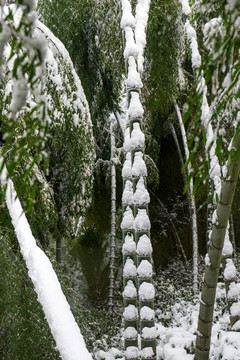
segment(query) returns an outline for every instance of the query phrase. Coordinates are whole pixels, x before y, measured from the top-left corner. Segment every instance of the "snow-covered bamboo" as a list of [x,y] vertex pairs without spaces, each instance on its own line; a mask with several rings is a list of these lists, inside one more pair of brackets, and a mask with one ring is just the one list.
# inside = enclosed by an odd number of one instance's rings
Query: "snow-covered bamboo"
[[[201,297],[196,344],[195,356],[194,360],[208,360],[209,356],[212,324],[216,290],[220,265],[222,257],[222,252],[224,244],[225,235],[230,214],[233,197],[240,170],[240,158],[235,162],[229,156],[227,167],[227,173],[222,182],[220,197],[215,215],[215,219],[212,232],[208,253],[208,260],[205,269],[204,279]],[[235,153],[240,146],[240,136],[239,133],[233,144],[230,152]],[[229,270],[229,276],[233,273],[232,269]],[[235,308],[232,309],[232,314],[235,314]],[[235,326],[239,326],[238,321]]]
[[[123,206],[124,212],[122,226],[124,242],[123,249],[123,253],[125,262],[124,269],[124,284],[125,288],[129,286],[129,281],[135,287],[139,288],[139,298],[140,316],[139,329],[136,315],[134,317],[131,332],[125,320],[125,354],[126,358],[137,358],[140,354],[138,350],[137,332],[132,330],[141,331],[141,358],[156,358],[156,337],[154,323],[154,318],[151,314],[151,319],[147,320],[145,313],[153,312],[154,300],[154,288],[152,284],[152,249],[150,241],[150,222],[148,214],[148,204],[150,200],[146,185],[147,170],[144,158],[145,137],[142,131],[142,124],[143,110],[139,94],[142,87],[141,74],[143,70],[143,65],[144,59],[143,55],[146,42],[146,30],[150,0],[138,0],[136,8],[136,17],[133,16],[129,0],[122,0],[122,16],[121,25],[124,31],[125,37],[125,46],[124,55],[127,66],[127,71],[126,88],[128,92],[128,120],[123,147],[126,153],[126,157],[122,172],[123,176],[124,189],[123,194]],[[143,250],[146,246],[145,241],[148,244],[149,250],[146,255]],[[126,306],[132,305],[136,306],[136,302],[131,304],[124,299]],[[142,307],[146,307],[146,312],[142,312]],[[128,337],[130,333],[132,337]],[[123,295],[125,295],[125,289]]]
[[6,202],[9,213],[20,247],[21,252],[28,268],[28,273],[34,285],[35,290],[37,294],[38,300],[42,306],[44,313],[54,339],[56,343],[56,347],[60,354],[63,360],[91,360],[92,358],[87,349],[79,328],[73,316],[68,303],[62,291],[61,286],[50,262],[48,258],[42,250],[37,245],[32,233],[31,229],[14,188],[13,182],[7,178],[7,171],[5,166],[0,176],[2,189],[6,189]]

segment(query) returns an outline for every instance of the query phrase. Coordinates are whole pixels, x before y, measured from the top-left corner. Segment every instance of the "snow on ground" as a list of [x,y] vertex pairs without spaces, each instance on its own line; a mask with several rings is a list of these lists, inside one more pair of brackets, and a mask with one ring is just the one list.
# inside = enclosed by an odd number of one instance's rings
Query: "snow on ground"
[[[190,294],[191,285],[183,286],[184,282],[188,283],[188,279],[181,274],[177,276],[182,277],[182,285],[176,285],[176,279],[169,279],[169,273],[156,285],[157,297],[155,306],[156,324],[158,360],[193,360],[197,326],[199,303],[200,296],[194,297]],[[226,296],[224,283],[218,283],[217,298],[212,335],[212,342],[210,354],[210,360],[240,360],[240,334],[229,330],[229,315],[226,306],[225,296]],[[98,360],[107,359],[105,360],[123,359],[124,353],[117,348],[115,342],[114,347],[110,348],[105,347],[105,351],[96,349],[94,356]],[[118,335],[119,343],[123,343],[123,328]]]

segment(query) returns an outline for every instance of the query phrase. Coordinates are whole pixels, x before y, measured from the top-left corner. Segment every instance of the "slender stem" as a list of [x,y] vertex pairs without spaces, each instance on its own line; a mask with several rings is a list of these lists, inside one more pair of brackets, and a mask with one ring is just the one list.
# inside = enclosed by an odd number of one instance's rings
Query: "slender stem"
[[116,227],[116,173],[115,164],[113,159],[115,154],[115,137],[113,131],[113,123],[112,121],[110,126],[111,136],[111,224],[110,247],[110,272],[109,279],[110,277],[109,294],[109,300],[108,304],[109,308],[109,313],[111,313],[112,315],[113,309],[113,302],[114,290],[115,256],[115,249]]
[[[191,223],[192,236],[193,256],[193,290],[196,295],[198,288],[198,236],[197,221],[197,217],[195,199],[193,191],[193,179],[191,178],[188,190],[187,189],[188,204]],[[187,159],[189,156],[189,149],[188,149],[186,133],[181,113],[177,103],[174,99],[174,105],[177,115],[181,132],[184,149],[185,155]],[[191,174],[192,170],[191,164],[189,162],[187,169],[188,176]],[[181,151],[178,153],[181,154]]]
[[[196,348],[194,360],[208,360],[209,356],[213,315],[217,283],[220,265],[222,257],[222,252],[226,230],[230,214],[232,203],[237,182],[240,169],[240,157],[235,163],[229,155],[228,164],[228,170],[227,177],[222,180],[222,186],[220,195],[220,199],[217,206],[217,220],[213,227],[210,245],[208,251],[208,255],[210,263],[205,268],[204,280],[201,297],[196,344]],[[231,152],[236,152],[240,145],[240,135],[239,133],[232,146]]]

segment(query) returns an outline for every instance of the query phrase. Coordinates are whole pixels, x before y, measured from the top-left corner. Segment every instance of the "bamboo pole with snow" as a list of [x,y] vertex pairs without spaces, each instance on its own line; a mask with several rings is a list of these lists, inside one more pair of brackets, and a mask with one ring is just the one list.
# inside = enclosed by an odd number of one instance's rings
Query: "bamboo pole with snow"
[[[156,359],[156,336],[154,324],[154,310],[153,312],[155,290],[152,284],[152,265],[151,261],[152,249],[150,239],[150,221],[148,215],[148,205],[150,198],[146,186],[146,178],[147,174],[146,165],[144,159],[145,137],[142,131],[142,127],[143,109],[141,103],[139,94],[142,87],[141,74],[143,70],[143,55],[146,42],[146,36],[145,31],[147,24],[150,0],[138,0],[136,8],[136,17],[133,16],[130,2],[127,0],[122,0],[122,14],[121,25],[125,34],[125,44],[124,55],[127,66],[127,72],[126,87],[128,94],[128,122],[124,142],[124,150],[126,154],[126,158],[122,172],[124,183],[123,199],[122,197],[124,212],[122,226],[124,240],[123,251],[125,263],[123,272],[125,289],[130,286],[139,287],[139,302],[140,314],[136,310],[136,301],[132,304],[124,302],[128,306],[123,313],[125,314],[129,305],[135,306],[132,310],[134,326],[125,328],[125,354],[126,358],[135,358],[139,357],[137,335],[141,330],[141,359]],[[140,315],[140,329],[137,328],[137,317]],[[125,327],[129,324],[125,322]],[[132,338],[129,337],[131,333]]]
[[[192,237],[193,260],[193,289],[195,295],[198,289],[198,238],[197,219],[197,215],[196,208],[195,199],[193,191],[193,181],[192,176],[187,191],[188,205],[191,223]],[[186,159],[190,158],[189,157],[189,151],[187,141],[186,133],[181,113],[178,105],[175,99],[173,100],[181,132],[181,135]],[[190,162],[187,167],[187,174],[189,177],[192,171],[192,167]]]
[[[209,172],[211,185],[213,188],[213,203],[212,210],[209,217],[209,225],[208,229],[209,241],[211,241],[210,237],[212,232],[211,229],[214,224],[215,218],[215,211],[213,211],[217,204],[215,199],[220,197],[221,185],[221,176],[225,171],[226,165],[220,166],[216,151],[217,146],[216,141],[216,136],[212,124],[212,115],[207,96],[208,91],[203,72],[200,68],[202,60],[199,52],[196,32],[188,21],[187,21],[185,26],[191,50],[192,62],[192,67],[196,74],[198,85],[197,89],[202,99],[201,114],[201,123],[206,135],[206,140],[205,147],[206,151],[209,155],[210,161]],[[239,322],[238,321],[240,314],[231,311],[232,308],[231,303],[235,303],[235,305],[239,307],[238,292],[234,291],[237,287],[235,283],[235,277],[236,269],[232,259],[232,246],[229,239],[229,225],[228,225],[225,232],[225,243],[223,249],[223,260],[224,278],[226,290],[226,296],[230,311],[230,324],[233,330],[237,330],[237,326],[234,324]],[[231,75],[232,59],[231,57],[229,65],[229,72],[226,76],[222,84],[225,89],[225,80]],[[208,23],[204,31],[206,37],[208,33],[206,29],[212,26]],[[230,285],[233,291],[228,292]],[[232,112],[237,109],[231,109]],[[208,265],[208,257],[206,263]],[[216,89],[213,90],[216,94]],[[232,270],[229,272],[229,267]]]
[[115,156],[116,150],[115,141],[114,126],[115,126],[114,122],[116,121],[113,115],[110,119],[110,127],[111,149],[111,160],[110,164],[111,168],[111,223],[110,246],[110,273],[109,278],[110,282],[109,287],[109,294],[108,305],[109,313],[112,314],[113,310],[114,285],[115,271],[115,249],[116,227],[116,171]]
[[[220,199],[218,203],[217,209],[214,215],[213,228],[208,253],[208,260],[206,263],[200,306],[199,314],[197,338],[196,341],[195,360],[208,360],[209,356],[213,315],[215,301],[216,289],[220,265],[222,257],[222,252],[224,244],[225,235],[230,214],[232,203],[240,169],[240,157],[234,163],[231,156],[229,156],[227,167],[227,173],[223,180],[220,195]],[[240,146],[240,137],[239,133],[231,147],[231,152],[236,153]],[[235,304],[230,310],[231,314],[239,315],[239,306],[235,309]],[[237,321],[233,330],[240,329],[240,321]]]
[[6,192],[6,203],[20,248],[22,254],[27,266],[29,276],[34,284],[34,288],[37,294],[37,298],[42,307],[53,337],[56,343],[56,348],[59,352],[63,360],[93,360],[87,349],[79,328],[73,316],[68,303],[62,291],[61,286],[50,262],[48,258],[42,250],[38,247],[34,238],[29,224],[16,193],[13,183],[8,177],[6,167],[4,167],[0,175],[1,185]]

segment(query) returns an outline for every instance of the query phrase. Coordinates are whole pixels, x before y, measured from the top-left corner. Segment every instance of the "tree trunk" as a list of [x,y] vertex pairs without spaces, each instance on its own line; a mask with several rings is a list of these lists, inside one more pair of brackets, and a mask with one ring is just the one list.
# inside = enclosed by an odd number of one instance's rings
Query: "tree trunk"
[[[230,214],[232,203],[240,169],[240,157],[235,163],[229,155],[228,164],[228,170],[227,177],[222,180],[222,186],[220,195],[220,199],[217,206],[217,219],[213,226],[212,234],[208,252],[209,262],[205,268],[204,281],[202,290],[198,324],[198,332],[196,342],[196,348],[194,360],[208,360],[209,356],[213,315],[217,283],[220,265],[222,257],[222,251],[224,243],[225,234]],[[240,145],[240,136],[239,133],[232,146],[230,154],[238,149]]]

